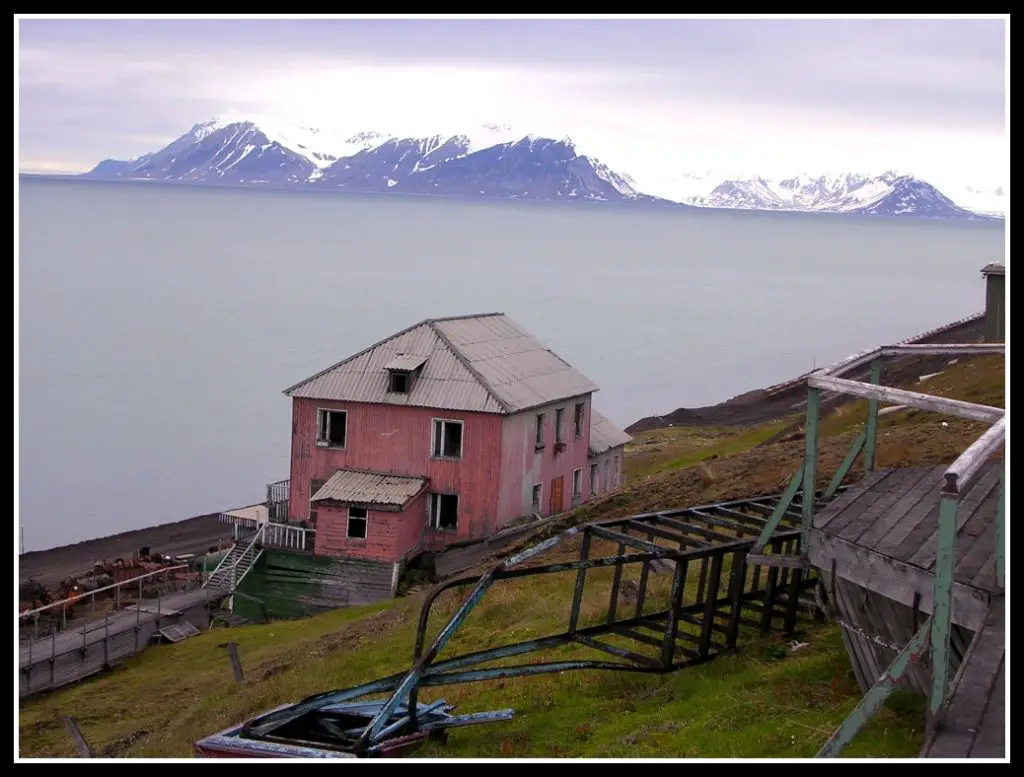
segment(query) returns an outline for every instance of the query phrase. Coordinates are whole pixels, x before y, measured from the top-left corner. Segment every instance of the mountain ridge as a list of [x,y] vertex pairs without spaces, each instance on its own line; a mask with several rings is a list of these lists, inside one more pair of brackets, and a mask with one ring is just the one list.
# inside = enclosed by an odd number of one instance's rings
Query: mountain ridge
[[890,170],[876,177],[856,172],[814,176],[803,174],[780,179],[752,176],[723,179],[707,193],[675,197],[646,193],[631,174],[611,168],[591,153],[582,153],[571,139],[519,133],[508,125],[492,124],[461,131],[402,137],[370,129],[348,134],[324,132],[309,126],[289,126],[228,115],[201,122],[163,148],[129,160],[104,159],[81,177],[96,179],[293,187],[360,192],[476,196],[488,198],[653,203],[675,207],[810,212],[948,219],[990,219],[996,216],[963,208],[926,181]]

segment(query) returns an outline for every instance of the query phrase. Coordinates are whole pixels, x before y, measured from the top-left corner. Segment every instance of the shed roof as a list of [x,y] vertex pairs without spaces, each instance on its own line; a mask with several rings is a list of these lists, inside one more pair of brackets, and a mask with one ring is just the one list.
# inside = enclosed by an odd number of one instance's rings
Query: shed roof
[[591,456],[598,456],[612,449],[629,443],[633,438],[615,425],[605,417],[592,408],[591,413],[589,452]]
[[[508,414],[596,391],[599,387],[501,312],[451,318],[429,319],[397,333],[291,387],[283,392],[290,397],[404,405],[442,409]],[[423,367],[406,394],[389,392],[388,368],[415,362],[419,356]]]
[[427,478],[401,476],[363,471],[342,469],[335,472],[311,498],[312,502],[327,501],[334,501],[352,504],[403,508],[425,488],[428,482]]

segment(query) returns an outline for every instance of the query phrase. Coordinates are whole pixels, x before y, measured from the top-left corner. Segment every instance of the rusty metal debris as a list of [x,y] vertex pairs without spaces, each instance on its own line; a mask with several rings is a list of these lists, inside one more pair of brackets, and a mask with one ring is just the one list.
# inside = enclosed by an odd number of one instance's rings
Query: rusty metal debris
[[[423,704],[417,699],[422,688],[578,670],[666,673],[709,660],[735,647],[741,627],[767,632],[778,624],[785,633],[794,631],[800,607],[809,601],[803,595],[817,583],[812,570],[747,564],[746,555],[775,510],[779,497],[765,497],[595,522],[575,527],[500,562],[484,574],[458,577],[439,584],[428,595],[421,611],[411,669],[352,688],[327,692],[276,709],[195,743],[199,755],[218,757],[378,757],[394,755],[452,727],[509,720],[513,710],[453,716],[444,700]],[[576,572],[575,587],[565,632],[440,660],[439,655],[488,590],[499,581],[562,572]],[[614,570],[607,613],[600,623],[580,627],[580,615],[588,571],[608,567]],[[494,666],[511,658],[572,644],[585,646],[620,660],[566,660]],[[800,508],[798,499],[783,508],[783,519],[764,549],[774,554],[798,551]],[[433,605],[444,591],[472,586],[470,593],[428,647],[427,629]],[[531,560],[578,535],[582,540],[579,560],[529,567]],[[652,605],[650,582],[659,565],[673,572],[666,606]],[[618,546],[616,555],[592,558],[590,554],[594,540],[610,541]],[[624,587],[623,572],[628,567],[639,568],[639,579]]]

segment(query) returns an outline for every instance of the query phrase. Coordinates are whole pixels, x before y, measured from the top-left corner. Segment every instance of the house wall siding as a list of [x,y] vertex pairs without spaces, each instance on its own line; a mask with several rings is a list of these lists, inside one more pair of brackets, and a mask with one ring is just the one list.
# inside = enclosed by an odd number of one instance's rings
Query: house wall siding
[[367,535],[365,539],[356,539],[347,537],[348,507],[320,505],[317,510],[317,520],[315,554],[320,555],[369,559],[381,561],[391,561],[406,557],[422,545],[427,519],[426,492],[411,502],[403,512],[378,511],[368,510],[367,515]]
[[[424,476],[430,479],[429,491],[460,494],[458,531],[441,533],[440,544],[482,538],[493,532],[497,521],[501,458],[502,416],[495,414],[447,411],[401,406],[301,399],[294,399],[289,513],[294,521],[309,516],[310,484],[313,479],[326,480],[338,469],[357,469],[401,475]],[[463,421],[463,455],[459,462],[431,458],[432,422],[436,418]],[[348,411],[345,449],[316,446],[317,408]],[[407,508],[406,516],[411,521],[396,526],[394,548],[407,543],[414,534],[413,524],[427,519],[425,504]],[[318,511],[317,553],[327,552],[320,531],[323,511],[322,506]]]
[[624,445],[607,450],[596,458],[591,458],[588,464],[588,474],[590,464],[598,464],[598,482],[597,495],[601,495],[624,484],[623,475]]
[[[552,480],[563,475],[563,503],[559,512],[572,508],[572,474],[575,469],[582,468],[582,501],[587,501],[590,492],[588,462],[591,404],[591,395],[585,395],[505,417],[502,422],[501,445],[501,484],[497,512],[497,526],[531,513],[534,484],[542,484],[540,515],[547,517],[552,514],[550,502]],[[556,408],[565,408],[565,451],[554,453]],[[583,433],[578,440],[574,433],[574,407],[579,402],[584,402]],[[536,451],[536,416],[541,413],[545,414],[544,447]]]

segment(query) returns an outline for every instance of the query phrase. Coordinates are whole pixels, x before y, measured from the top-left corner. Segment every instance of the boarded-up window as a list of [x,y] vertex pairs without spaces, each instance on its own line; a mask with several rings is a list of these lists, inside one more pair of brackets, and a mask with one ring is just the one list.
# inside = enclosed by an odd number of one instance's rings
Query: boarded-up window
[[541,510],[542,498],[542,484],[534,484],[532,492],[532,513],[539,514]]
[[365,539],[367,535],[367,526],[368,522],[367,509],[358,507],[350,507],[348,510],[347,533],[347,538],[358,539]]
[[446,531],[456,531],[458,527],[459,500],[457,494],[448,494],[430,493],[428,501],[428,524],[431,528]]

